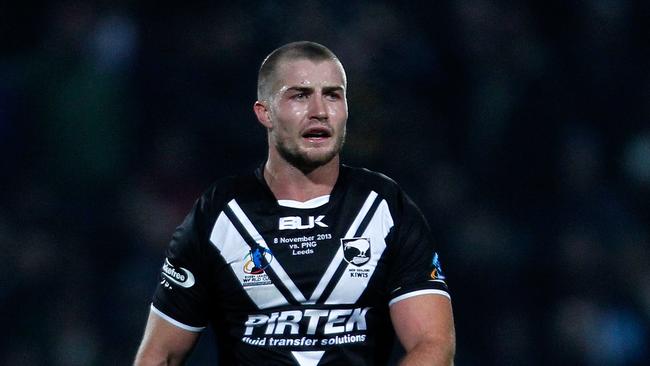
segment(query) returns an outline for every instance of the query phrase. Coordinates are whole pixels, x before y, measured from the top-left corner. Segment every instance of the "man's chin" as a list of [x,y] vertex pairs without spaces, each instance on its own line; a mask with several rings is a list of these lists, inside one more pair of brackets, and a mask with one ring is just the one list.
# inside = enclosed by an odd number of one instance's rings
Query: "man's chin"
[[317,152],[311,151],[309,152],[304,152],[300,154],[282,154],[285,160],[303,172],[308,173],[314,170],[331,162],[338,154],[334,151],[322,152]]

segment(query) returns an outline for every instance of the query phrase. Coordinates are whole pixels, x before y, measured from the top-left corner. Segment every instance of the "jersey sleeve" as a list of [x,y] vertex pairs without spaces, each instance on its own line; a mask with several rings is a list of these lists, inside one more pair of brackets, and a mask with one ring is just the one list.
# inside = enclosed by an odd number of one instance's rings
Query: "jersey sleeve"
[[431,233],[430,229],[423,215],[409,197],[402,193],[399,210],[399,224],[396,229],[392,264],[389,276],[388,286],[389,296],[389,305],[410,297],[426,294],[437,294],[450,297],[446,281]]
[[206,220],[206,197],[201,197],[195,204],[180,226],[176,228],[166,252],[166,257],[162,265],[159,281],[153,297],[152,311],[171,323],[186,330],[197,332],[205,328],[208,321],[208,278],[205,268],[205,249],[204,244],[206,240],[205,228]]

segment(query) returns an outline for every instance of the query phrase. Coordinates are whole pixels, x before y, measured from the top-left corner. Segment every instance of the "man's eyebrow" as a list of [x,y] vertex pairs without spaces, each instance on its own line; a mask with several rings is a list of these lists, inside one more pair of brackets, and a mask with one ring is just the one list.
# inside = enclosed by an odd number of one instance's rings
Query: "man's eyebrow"
[[[300,92],[302,93],[313,92],[315,88],[314,87],[298,86],[287,87],[286,92]],[[342,91],[345,89],[341,86],[326,86],[322,88],[323,92],[329,92]]]
[[339,85],[335,86],[329,86],[323,87],[323,91],[326,92],[333,92],[338,91],[342,91],[345,89],[341,86],[337,86]]
[[306,92],[310,92],[314,90],[314,88],[313,87],[295,86],[291,86],[293,87],[288,87],[286,90],[286,92],[302,92],[302,93]]

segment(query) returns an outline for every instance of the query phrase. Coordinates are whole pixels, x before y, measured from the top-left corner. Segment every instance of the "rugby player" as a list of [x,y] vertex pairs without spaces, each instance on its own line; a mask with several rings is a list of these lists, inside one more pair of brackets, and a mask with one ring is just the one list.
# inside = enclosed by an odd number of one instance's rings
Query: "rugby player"
[[348,115],[346,74],[340,60],[327,48],[314,42],[294,42],[276,49],[264,60],[259,72],[257,98],[252,110],[268,134],[268,157],[265,163],[249,175],[224,178],[212,185],[198,200],[182,224],[175,230],[166,255],[135,365],[181,365],[205,327],[212,326],[217,338],[219,365],[386,365],[395,339],[400,341],[406,351],[400,365],[452,365],[455,351],[455,334],[450,297],[428,225],[417,207],[394,181],[379,173],[342,164],[340,154],[345,138]]

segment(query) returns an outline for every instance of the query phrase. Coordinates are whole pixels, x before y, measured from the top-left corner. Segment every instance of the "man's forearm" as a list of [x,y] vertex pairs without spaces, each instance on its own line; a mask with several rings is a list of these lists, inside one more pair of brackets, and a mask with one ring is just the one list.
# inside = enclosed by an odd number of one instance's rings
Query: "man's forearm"
[[182,365],[183,357],[166,357],[138,354],[134,363],[134,366],[177,366]]

